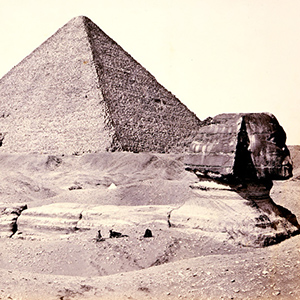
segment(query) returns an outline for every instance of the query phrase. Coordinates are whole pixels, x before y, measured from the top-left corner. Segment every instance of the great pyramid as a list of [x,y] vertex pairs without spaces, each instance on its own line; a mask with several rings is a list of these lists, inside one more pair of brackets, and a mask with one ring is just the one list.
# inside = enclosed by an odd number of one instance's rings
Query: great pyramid
[[139,151],[174,152],[185,147],[200,126],[200,120],[171,93],[158,83],[154,77],[87,17],[81,16],[71,20],[3,77],[0,81],[0,130],[2,141],[0,152],[18,153],[27,152],[66,154],[90,152],[123,150],[124,151]]

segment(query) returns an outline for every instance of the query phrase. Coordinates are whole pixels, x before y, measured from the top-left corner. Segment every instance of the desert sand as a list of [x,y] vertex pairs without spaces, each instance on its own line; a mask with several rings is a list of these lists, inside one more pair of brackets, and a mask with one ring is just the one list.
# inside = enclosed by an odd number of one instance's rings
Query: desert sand
[[[230,236],[228,228],[238,223],[242,232],[247,233],[242,221],[248,213],[248,208],[235,214],[228,211],[231,202],[225,199],[229,193],[225,187],[214,186],[214,182],[204,183],[207,192],[223,197],[226,205],[208,198],[200,204],[206,214],[227,216],[208,224],[200,223],[198,227],[188,225],[190,220],[183,222],[181,217],[186,215],[185,206],[188,202],[191,216],[199,210],[191,199],[199,198],[194,187],[200,184],[196,175],[185,170],[182,155],[118,152],[63,156],[52,156],[37,154],[1,154],[1,215],[0,299],[243,299],[300,299],[299,273],[300,263],[300,238],[297,234],[277,244],[266,247],[255,246],[251,238],[248,246],[243,239]],[[290,147],[294,168],[294,176],[286,181],[275,181],[270,195],[275,203],[292,211],[296,216],[300,215],[299,203],[300,146]],[[4,221],[14,214],[7,212],[26,205],[27,209],[23,210],[17,218],[17,228],[11,234],[11,223]],[[119,238],[108,238],[111,229],[124,234]],[[145,230],[150,229],[154,237],[144,237]],[[96,238],[101,229],[102,239]],[[239,199],[234,196],[236,205]],[[220,231],[220,225],[226,229]]]

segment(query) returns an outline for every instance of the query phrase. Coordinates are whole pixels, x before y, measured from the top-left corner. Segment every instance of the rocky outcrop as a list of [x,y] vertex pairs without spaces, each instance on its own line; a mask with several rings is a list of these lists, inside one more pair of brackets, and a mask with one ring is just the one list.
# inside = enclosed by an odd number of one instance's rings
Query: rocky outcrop
[[[142,232],[144,227],[152,228],[156,231],[167,230],[168,228],[175,233],[184,232],[191,234],[210,236],[220,242],[228,240],[235,244],[246,246],[262,247],[277,243],[298,233],[300,228],[296,218],[289,210],[275,204],[269,196],[269,192],[262,186],[255,185],[237,191],[235,187],[205,180],[190,185],[194,195],[181,204],[129,206],[103,205],[98,206],[85,204],[67,203],[55,203],[38,207],[29,208],[20,215],[17,221],[18,234],[16,238],[47,239],[69,234],[88,231],[96,233],[100,230],[104,239],[109,237],[109,230],[114,229],[119,230],[128,236],[136,236],[138,231]],[[251,195],[251,189],[255,190]]]
[[283,129],[273,115],[266,113],[250,113],[248,114],[222,114],[215,117],[204,123],[191,145],[191,153],[186,157],[185,162],[189,167],[200,172],[218,177],[252,181],[262,179],[274,180],[279,179],[289,179],[292,175],[292,164],[289,151],[285,144],[286,140],[286,135]]
[[[242,245],[252,245],[265,246],[282,240],[294,234],[298,234],[300,229],[296,216],[286,209],[274,203],[270,196],[270,191],[273,185],[272,180],[284,180],[292,177],[292,163],[289,150],[285,144],[286,140],[286,134],[273,115],[266,113],[252,113],[250,114],[222,114],[206,120],[191,145],[191,153],[184,158],[188,169],[196,173],[200,180],[198,188],[194,186],[201,198],[193,201],[195,208],[192,217],[188,217],[189,222],[184,221],[183,215],[187,215],[191,205],[189,201],[181,208],[173,214],[173,218],[181,224],[195,228],[206,228],[219,232],[226,232]],[[200,209],[199,201],[201,203],[208,201],[204,206],[224,207],[225,214],[218,213],[218,209],[207,214]],[[252,230],[248,230],[252,226]]]
[[192,229],[196,231],[203,231],[209,234],[213,234],[217,238],[224,239],[224,235],[227,235],[231,241],[243,246],[262,247],[271,245],[279,242],[299,233],[300,228],[295,215],[288,210],[274,203],[269,195],[270,190],[266,188],[263,184],[255,183],[249,184],[243,188],[239,186],[230,185],[205,179],[202,179],[197,183],[190,185],[196,195],[189,200],[181,207],[172,211],[170,218],[170,222],[172,226],[181,228]]
[[25,204],[0,204],[0,237],[11,237],[17,232],[18,228],[17,221],[22,212],[27,209],[27,205]]
[[[143,236],[147,228],[151,229],[154,237],[165,232],[170,235],[183,236],[189,235],[193,241],[201,236],[206,236],[221,243],[229,240],[236,244],[251,246],[265,246],[282,240],[296,234],[299,230],[297,219],[289,210],[275,204],[270,197],[272,182],[267,180],[223,181],[219,178],[214,180],[198,173],[185,171],[184,155],[174,155],[166,154],[106,152],[97,154],[88,154],[80,156],[15,155],[0,155],[1,168],[6,171],[1,173],[0,188],[2,193],[1,200],[8,202],[12,200],[28,203],[28,209],[16,214],[10,214],[7,209],[2,209],[2,219],[10,218],[4,227],[0,228],[1,236],[11,236],[13,232],[12,228],[17,231],[13,238],[35,239],[66,238],[71,235],[75,240],[80,237],[94,239],[99,229],[104,239],[109,238],[109,230],[113,230],[137,239]],[[9,207],[6,203],[2,207]]]
[[169,212],[179,206],[173,205],[133,206],[127,206],[105,205],[98,206],[85,204],[67,203],[53,203],[53,204],[30,208],[21,215],[18,220],[18,228],[23,237],[42,238],[47,238],[56,234],[68,234],[80,231],[92,230],[96,232],[100,229],[104,237],[108,237],[108,232],[113,228],[121,229],[127,233],[132,231],[141,226],[155,226],[167,228],[167,219]]
[[30,208],[22,213],[18,220],[18,229],[22,234],[33,237],[38,237],[46,233],[50,231],[53,233],[67,234],[76,231],[76,226],[82,215],[83,205],[70,203],[57,203],[43,206]]

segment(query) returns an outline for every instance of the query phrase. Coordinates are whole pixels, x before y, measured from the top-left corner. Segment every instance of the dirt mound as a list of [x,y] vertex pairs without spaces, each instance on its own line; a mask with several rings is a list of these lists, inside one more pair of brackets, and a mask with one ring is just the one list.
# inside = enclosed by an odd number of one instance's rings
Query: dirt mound
[[[1,155],[0,162],[2,169],[0,187],[4,202],[22,202],[26,201],[31,202],[46,199],[50,201],[80,201],[91,192],[91,202],[95,202],[98,193],[99,203],[106,204],[123,204],[141,205],[150,202],[154,204],[165,201],[164,193],[169,192],[170,195],[168,199],[171,203],[181,201],[180,197],[187,182],[195,180],[195,176],[185,171],[180,156],[170,157],[144,153],[137,154],[127,153],[100,153],[81,156],[17,155]],[[111,200],[105,194],[111,194]],[[152,188],[157,182],[157,189]],[[101,193],[106,200],[101,200]],[[113,185],[119,189],[112,189]]]

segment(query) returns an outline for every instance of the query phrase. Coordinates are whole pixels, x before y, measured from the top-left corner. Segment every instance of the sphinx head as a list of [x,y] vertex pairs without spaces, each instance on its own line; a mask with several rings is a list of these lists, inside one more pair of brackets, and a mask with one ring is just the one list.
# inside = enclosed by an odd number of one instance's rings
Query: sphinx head
[[243,180],[266,179],[270,180],[287,179],[292,176],[292,163],[289,151],[286,145],[286,135],[283,129],[273,115],[266,113],[251,113],[247,114],[222,114],[215,117],[201,127],[195,139],[191,145],[191,154],[186,158],[186,163],[196,169],[201,171],[218,173],[222,176],[230,175]]
[[249,152],[258,178],[267,178],[273,180],[287,179],[292,177],[292,162],[289,151],[286,145],[286,136],[285,132],[276,119],[272,114],[264,113],[255,113],[251,114],[244,114],[243,119],[248,138],[248,142],[247,149]]

